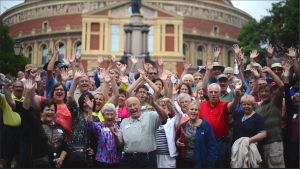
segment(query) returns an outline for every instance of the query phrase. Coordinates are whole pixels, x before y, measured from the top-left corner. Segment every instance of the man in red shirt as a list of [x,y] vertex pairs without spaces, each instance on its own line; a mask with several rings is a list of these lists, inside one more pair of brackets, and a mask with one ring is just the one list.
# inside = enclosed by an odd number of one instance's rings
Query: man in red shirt
[[200,105],[200,110],[199,117],[206,119],[211,125],[216,139],[218,143],[218,159],[216,162],[216,168],[225,168],[227,152],[227,143],[229,142],[229,138],[226,136],[229,134],[228,125],[228,121],[230,121],[232,117],[232,115],[242,95],[240,90],[237,91],[234,95],[232,102],[221,102],[219,99],[221,93],[221,89],[219,85],[215,83],[212,84],[208,86],[208,93],[209,101],[202,102],[198,105]]

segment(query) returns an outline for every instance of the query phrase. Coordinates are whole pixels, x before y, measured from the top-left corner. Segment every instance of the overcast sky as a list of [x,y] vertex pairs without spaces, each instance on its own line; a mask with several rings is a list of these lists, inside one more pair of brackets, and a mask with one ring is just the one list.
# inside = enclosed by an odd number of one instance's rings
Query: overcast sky
[[[271,9],[272,5],[271,4],[275,2],[279,2],[279,0],[276,1],[272,0],[265,0],[267,1],[261,0],[253,0],[249,1],[243,0],[232,0],[233,5],[237,8],[244,11],[249,14],[258,21],[261,19],[261,16],[265,16],[270,14],[265,10],[267,9]],[[1,14],[7,9],[24,2],[24,0],[0,0],[0,7],[1,5],[0,12]]]

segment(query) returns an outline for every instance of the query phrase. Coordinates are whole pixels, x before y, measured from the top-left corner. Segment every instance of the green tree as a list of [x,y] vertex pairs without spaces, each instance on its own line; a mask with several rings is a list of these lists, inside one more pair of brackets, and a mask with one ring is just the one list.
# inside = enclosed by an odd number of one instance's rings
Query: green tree
[[[0,64],[0,72],[6,75],[7,74],[9,73],[14,76],[16,75],[16,59],[14,54],[13,47],[15,45],[16,41],[9,36],[9,29],[10,29],[8,25],[4,25],[1,17],[0,22],[1,39],[0,48],[0,57],[1,55]],[[30,59],[26,57],[22,54],[22,55],[19,59],[19,71],[24,71],[25,69],[26,64],[28,64],[30,63]]]
[[270,16],[265,16],[258,22],[254,19],[248,22],[248,24],[242,26],[242,30],[238,36],[238,40],[240,41],[239,45],[243,47],[243,50],[247,56],[249,55],[251,50],[257,50],[260,54],[257,59],[262,65],[266,64],[265,57],[267,53],[266,50],[261,48],[260,46],[270,43],[274,48],[275,55],[279,55],[288,52],[288,48],[292,46],[297,47],[299,44],[299,0],[288,0],[287,2],[283,1],[276,3],[272,3],[272,9],[266,11],[270,12]]

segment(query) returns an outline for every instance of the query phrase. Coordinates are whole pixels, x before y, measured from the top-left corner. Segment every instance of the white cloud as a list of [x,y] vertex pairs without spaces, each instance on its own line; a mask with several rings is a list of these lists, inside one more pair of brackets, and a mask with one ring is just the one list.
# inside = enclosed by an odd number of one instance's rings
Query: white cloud
[[8,9],[19,4],[24,2],[24,0],[0,0],[0,14],[1,14],[7,10],[5,9]]

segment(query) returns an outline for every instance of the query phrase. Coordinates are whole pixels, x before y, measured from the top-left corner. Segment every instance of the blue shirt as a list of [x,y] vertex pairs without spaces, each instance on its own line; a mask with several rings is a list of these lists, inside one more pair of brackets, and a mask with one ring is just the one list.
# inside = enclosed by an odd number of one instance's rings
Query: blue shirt
[[216,83],[217,81],[211,77],[210,76],[209,83],[208,81],[209,85],[213,83]]
[[295,89],[294,90],[292,86],[290,89],[291,98],[292,97],[296,94],[294,93],[298,93],[297,92]]
[[46,75],[46,98],[50,98],[51,97],[51,93],[52,87],[57,81],[52,75],[52,79],[50,80],[49,81]]
[[66,82],[66,86],[68,92],[70,88],[73,80],[69,80]]
[[250,92],[250,88],[248,86],[248,80],[247,79],[243,79],[245,80],[245,83],[247,87],[246,93],[249,94]]

